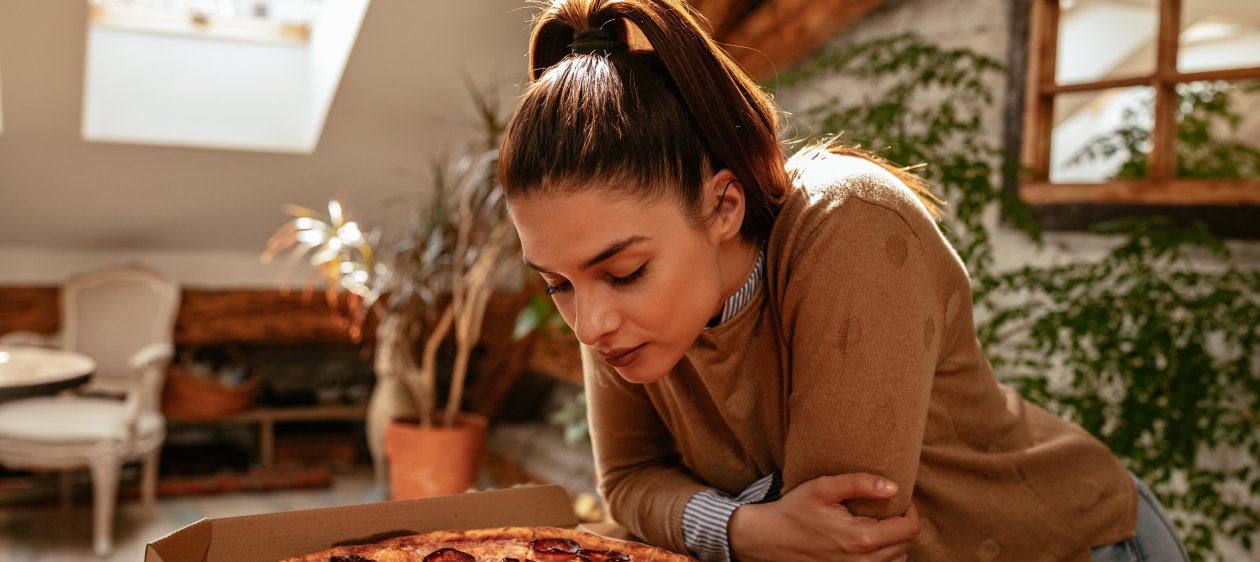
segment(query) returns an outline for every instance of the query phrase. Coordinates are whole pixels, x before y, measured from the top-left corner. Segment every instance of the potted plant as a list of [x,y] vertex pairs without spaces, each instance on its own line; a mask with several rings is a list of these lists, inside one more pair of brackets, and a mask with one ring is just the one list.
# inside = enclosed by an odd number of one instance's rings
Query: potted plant
[[[419,497],[461,492],[474,484],[487,423],[485,418],[460,411],[472,352],[478,341],[489,298],[505,272],[503,256],[513,250],[516,238],[493,180],[501,121],[487,98],[474,94],[487,138],[454,159],[433,162],[428,204],[417,212],[405,236],[381,257],[379,232],[367,233],[348,216],[340,200],[330,201],[327,221],[312,210],[290,205],[287,212],[295,217],[273,234],[263,255],[264,262],[288,251],[291,262],[307,257],[326,282],[326,297],[345,308],[352,337],[357,337],[371,316],[375,318],[375,368],[378,379],[369,407],[367,427],[379,484],[384,482],[384,459],[388,459],[391,498]],[[453,354],[448,372],[439,373],[439,353],[448,342]],[[439,409],[439,379],[447,380],[444,406]]]

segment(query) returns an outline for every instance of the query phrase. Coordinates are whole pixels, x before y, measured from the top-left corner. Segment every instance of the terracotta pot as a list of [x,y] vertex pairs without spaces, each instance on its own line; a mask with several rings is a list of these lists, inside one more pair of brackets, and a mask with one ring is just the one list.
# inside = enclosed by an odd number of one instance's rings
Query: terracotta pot
[[442,425],[441,413],[437,415],[431,428],[423,428],[417,423],[416,418],[391,420],[385,430],[385,452],[388,462],[390,477],[391,499],[408,499],[461,493],[472,487],[476,481],[488,423],[486,417],[475,414],[459,413],[453,428],[447,428]]

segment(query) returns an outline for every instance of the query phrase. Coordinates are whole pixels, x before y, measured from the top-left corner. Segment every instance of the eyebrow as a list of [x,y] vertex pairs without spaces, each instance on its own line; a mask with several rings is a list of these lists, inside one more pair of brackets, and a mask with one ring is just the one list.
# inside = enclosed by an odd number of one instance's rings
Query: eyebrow
[[[583,263],[579,268],[583,271],[610,259],[625,249],[633,245],[650,240],[650,238],[642,235],[636,235],[613,243],[595,256]],[[530,268],[541,273],[552,274],[556,273],[535,264],[526,259],[523,262]]]

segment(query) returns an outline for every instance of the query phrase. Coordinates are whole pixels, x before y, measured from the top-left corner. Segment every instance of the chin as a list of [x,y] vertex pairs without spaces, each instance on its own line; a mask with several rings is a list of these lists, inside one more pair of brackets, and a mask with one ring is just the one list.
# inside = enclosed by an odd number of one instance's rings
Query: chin
[[662,368],[652,364],[654,362],[642,360],[649,358],[645,357],[633,364],[622,368],[614,367],[614,370],[626,381],[637,384],[648,384],[656,382],[668,375],[672,369]]

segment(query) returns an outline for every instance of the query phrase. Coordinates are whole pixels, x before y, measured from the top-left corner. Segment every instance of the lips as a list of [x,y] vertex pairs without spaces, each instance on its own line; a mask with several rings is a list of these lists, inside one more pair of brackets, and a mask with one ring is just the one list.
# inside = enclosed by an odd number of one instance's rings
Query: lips
[[619,368],[628,366],[634,362],[640,355],[647,343],[644,343],[632,348],[621,348],[609,350],[608,352],[600,351],[599,353],[607,364],[615,368]]

